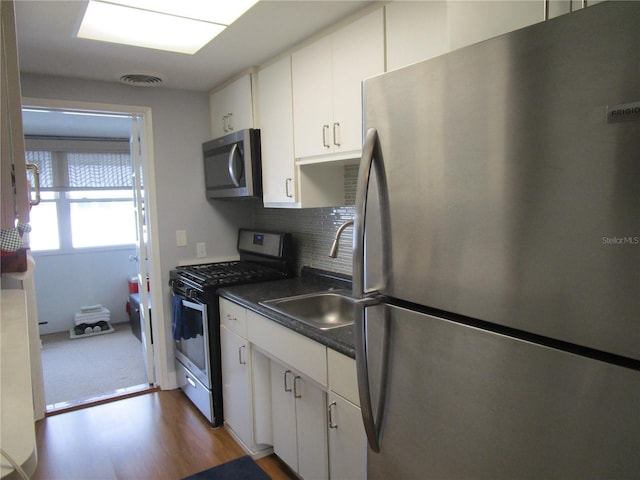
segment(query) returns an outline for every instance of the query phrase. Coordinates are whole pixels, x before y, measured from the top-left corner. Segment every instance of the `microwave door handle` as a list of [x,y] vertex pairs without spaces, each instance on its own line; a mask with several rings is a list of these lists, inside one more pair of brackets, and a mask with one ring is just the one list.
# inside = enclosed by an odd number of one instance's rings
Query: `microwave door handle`
[[239,179],[235,168],[235,164],[234,160],[238,147],[237,143],[233,145],[229,154],[228,165],[228,169],[230,177],[236,187],[240,187],[240,179]]

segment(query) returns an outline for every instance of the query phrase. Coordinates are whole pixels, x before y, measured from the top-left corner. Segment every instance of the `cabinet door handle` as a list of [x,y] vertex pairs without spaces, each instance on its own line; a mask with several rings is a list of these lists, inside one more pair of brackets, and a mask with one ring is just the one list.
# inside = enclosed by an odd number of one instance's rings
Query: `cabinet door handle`
[[286,196],[286,197],[291,198],[293,197],[293,195],[290,191],[290,188],[289,188],[292,182],[292,178],[286,178],[285,186]]
[[245,349],[246,349],[246,345],[243,345],[238,348],[239,364],[244,365],[246,364],[246,360],[243,361],[242,356],[242,350]]
[[323,146],[327,148],[330,148],[330,144],[327,141],[327,133],[329,129],[329,125],[325,124],[322,128],[322,132]]
[[224,132],[228,132],[227,123],[227,117],[225,114],[222,118],[222,128]]
[[286,392],[290,392],[292,391],[291,387],[288,386],[287,381],[287,375],[293,373],[289,370],[286,370],[284,373],[284,391]]
[[233,316],[230,315],[232,314],[226,314],[226,318],[231,321],[237,321],[237,318]]
[[302,397],[301,393],[299,396],[298,391],[297,380],[301,378],[300,376],[294,376],[294,385],[293,383],[294,398],[302,398]]
[[231,112],[227,114],[228,122],[228,127],[229,131],[233,131],[234,129],[232,122],[232,114]]
[[338,140],[338,136],[340,124],[339,122],[334,122],[333,125],[333,144],[336,146],[340,146],[340,144]]
[[185,375],[185,377],[188,383],[194,388],[196,388],[196,386],[195,381],[191,379],[188,375]]
[[328,409],[328,414],[329,428],[333,429],[338,428],[338,425],[333,423],[332,407],[337,405],[335,401],[329,404]]

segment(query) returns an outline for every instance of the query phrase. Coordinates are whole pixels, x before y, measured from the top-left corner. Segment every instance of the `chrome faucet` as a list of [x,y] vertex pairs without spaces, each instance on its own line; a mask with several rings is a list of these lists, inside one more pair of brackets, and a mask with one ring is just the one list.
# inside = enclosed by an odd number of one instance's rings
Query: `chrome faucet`
[[331,246],[329,254],[329,257],[336,258],[338,253],[338,242],[342,233],[348,226],[352,226],[354,224],[354,220],[348,220],[341,225],[336,232],[335,237]]

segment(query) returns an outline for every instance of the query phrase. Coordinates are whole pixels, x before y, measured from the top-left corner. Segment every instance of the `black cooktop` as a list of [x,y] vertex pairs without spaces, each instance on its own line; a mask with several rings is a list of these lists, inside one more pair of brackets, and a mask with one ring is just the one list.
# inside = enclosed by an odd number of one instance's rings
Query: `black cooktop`
[[272,267],[246,261],[232,261],[230,262],[219,262],[178,267],[176,270],[176,278],[184,280],[184,278],[203,287],[225,286],[262,281],[278,279],[287,277],[287,273]]
[[219,287],[281,279],[292,276],[294,267],[292,241],[290,233],[283,233],[240,229],[238,236],[238,249],[240,260],[180,266],[170,272],[170,279],[169,283],[175,293],[191,298],[197,298],[202,293],[209,294]]

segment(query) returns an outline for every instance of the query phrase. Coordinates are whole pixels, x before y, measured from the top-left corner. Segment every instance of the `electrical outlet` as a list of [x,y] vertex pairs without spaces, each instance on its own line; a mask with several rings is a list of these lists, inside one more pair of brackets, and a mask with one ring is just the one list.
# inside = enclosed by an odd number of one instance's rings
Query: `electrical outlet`
[[206,252],[206,243],[204,242],[198,242],[196,245],[196,254],[197,258],[202,258],[206,257],[207,253]]

